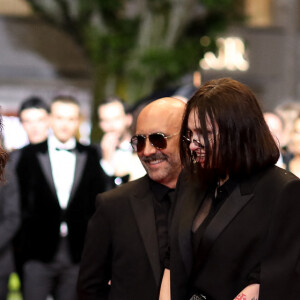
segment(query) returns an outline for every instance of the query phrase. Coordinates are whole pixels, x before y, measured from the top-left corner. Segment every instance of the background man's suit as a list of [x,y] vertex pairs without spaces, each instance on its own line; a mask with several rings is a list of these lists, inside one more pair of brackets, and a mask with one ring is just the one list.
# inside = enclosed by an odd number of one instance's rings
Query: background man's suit
[[20,222],[20,209],[18,187],[17,183],[13,169],[14,165],[11,160],[6,167],[6,176],[7,182],[0,186],[0,299],[6,299],[6,293],[8,281],[8,278],[11,272],[13,272],[15,267],[14,264],[12,244],[12,240],[19,226]]
[[84,146],[77,142],[74,152],[76,156],[76,164],[74,180],[67,208],[63,211],[59,204],[52,175],[49,155],[47,141],[38,144],[30,145],[23,148],[21,157],[17,166],[17,173],[20,186],[22,217],[22,227],[19,238],[23,261],[36,260],[43,262],[50,262],[54,257],[58,249],[60,238],[60,226],[61,222],[66,222],[68,226],[68,231],[67,240],[70,253],[70,257],[73,263],[77,263],[80,261],[87,224],[90,217],[94,211],[94,205],[96,194],[104,190],[105,180],[105,176],[99,166],[97,155],[94,149],[88,146]]
[[[202,260],[197,268],[194,285],[212,300],[232,300],[247,284],[247,280],[251,281],[247,274],[258,276],[261,284],[259,300],[267,300],[296,299],[300,294],[300,220],[299,216],[300,208],[300,180],[292,174],[276,167],[272,167],[267,170],[248,178],[239,184],[221,207],[206,229],[196,255]],[[171,235],[171,288],[172,300],[178,300],[187,299],[186,294],[189,289],[188,282],[193,267],[191,235],[192,222],[199,206],[204,198],[203,191],[195,189],[189,190],[184,182],[179,182],[177,205]]]
[[[154,195],[150,188],[150,181],[147,175],[139,179],[128,183],[98,196],[96,201],[97,209],[90,222],[82,260],[78,284],[79,298],[86,300],[106,299],[115,300],[149,300],[158,299],[162,272],[160,265],[157,236],[153,204],[154,200]],[[111,279],[111,285],[107,284]]]

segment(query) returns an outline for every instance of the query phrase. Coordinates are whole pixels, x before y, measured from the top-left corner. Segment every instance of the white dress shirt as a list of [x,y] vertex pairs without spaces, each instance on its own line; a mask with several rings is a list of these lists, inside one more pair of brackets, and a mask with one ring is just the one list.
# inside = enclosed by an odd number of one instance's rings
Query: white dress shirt
[[[62,209],[66,209],[68,204],[73,184],[75,172],[76,162],[76,156],[74,152],[70,150],[75,148],[76,144],[76,139],[74,138],[69,139],[66,143],[61,143],[54,135],[50,135],[48,139],[48,143],[49,155],[50,158],[52,175],[54,182],[59,203]],[[61,225],[61,235],[66,236],[68,232],[67,225],[63,222]]]

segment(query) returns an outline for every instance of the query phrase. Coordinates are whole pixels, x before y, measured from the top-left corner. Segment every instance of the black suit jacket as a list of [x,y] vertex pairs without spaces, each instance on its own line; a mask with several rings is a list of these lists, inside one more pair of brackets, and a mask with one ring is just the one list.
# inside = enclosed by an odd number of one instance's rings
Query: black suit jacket
[[[79,298],[83,300],[98,300],[102,299],[119,300],[151,300],[158,299],[161,277],[161,270],[159,258],[158,244],[154,212],[154,195],[150,189],[150,183],[148,175],[137,180],[125,184],[108,192],[102,194],[97,197],[97,209],[89,224],[88,231],[80,271],[78,284]],[[107,284],[111,279],[111,285]]]
[[195,286],[207,296],[214,300],[231,300],[251,282],[251,277],[257,270],[260,275],[260,300],[275,300],[299,298],[300,292],[300,182],[298,178],[286,171],[276,167],[272,167],[267,170],[255,175],[240,183],[221,207],[206,229],[196,255],[199,262],[195,274],[191,275],[193,266],[195,268],[192,252],[191,235],[191,227],[196,212],[204,197],[204,192],[199,187],[187,188],[190,184],[186,183],[184,179],[179,183],[177,205],[172,229],[171,254],[171,287],[172,299],[177,300],[187,299],[186,295],[190,288],[189,284],[193,281]]
[[22,218],[22,227],[18,237],[20,250],[23,261],[31,259],[47,262],[51,261],[56,253],[60,237],[60,222],[65,221],[68,226],[68,234],[67,238],[69,243],[71,259],[77,264],[80,260],[88,221],[94,210],[94,205],[96,194],[105,190],[105,184],[104,175],[100,168],[96,152],[93,148],[77,143],[75,150],[76,158],[76,163],[74,180],[67,208],[64,212],[60,207],[56,192],[52,174],[47,141],[37,144],[23,147],[17,167],[17,173],[20,187]]
[[9,275],[15,268],[13,256],[12,241],[19,227],[20,223],[20,214],[19,191],[14,170],[15,165],[13,160],[10,158],[5,170],[6,176],[6,183],[0,185],[0,277],[8,277]]

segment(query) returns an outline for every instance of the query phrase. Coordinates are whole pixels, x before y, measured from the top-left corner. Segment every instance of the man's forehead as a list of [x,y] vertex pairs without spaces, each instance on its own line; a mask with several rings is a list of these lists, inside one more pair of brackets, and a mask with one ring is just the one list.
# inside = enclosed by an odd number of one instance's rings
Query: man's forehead
[[31,119],[35,118],[48,116],[48,112],[44,109],[40,108],[30,108],[23,110],[20,114],[20,118],[24,120],[25,119]]
[[47,113],[47,112],[44,108],[40,108],[30,107],[32,108],[27,108],[23,110],[22,110],[20,114],[22,114],[27,113],[25,114],[32,113]]
[[122,104],[118,102],[111,102],[113,103],[109,103],[101,105],[100,105],[98,110],[100,114],[109,112],[110,113],[114,113],[123,114],[125,113],[124,108]]
[[159,132],[169,133],[180,129],[182,118],[185,106],[185,104],[180,101],[181,100],[164,98],[155,101],[146,106],[140,113],[137,120],[137,131],[145,131],[145,133]]
[[76,104],[70,103],[54,103],[51,108],[51,115],[54,116],[68,117],[70,116],[79,117],[80,113],[80,108]]
[[168,121],[167,119],[161,118],[152,118],[148,117],[150,118],[142,118],[138,120],[136,129],[136,133],[143,134],[148,134],[158,132],[165,133],[169,133],[173,131],[174,129],[178,127],[176,123],[172,121],[172,122]]

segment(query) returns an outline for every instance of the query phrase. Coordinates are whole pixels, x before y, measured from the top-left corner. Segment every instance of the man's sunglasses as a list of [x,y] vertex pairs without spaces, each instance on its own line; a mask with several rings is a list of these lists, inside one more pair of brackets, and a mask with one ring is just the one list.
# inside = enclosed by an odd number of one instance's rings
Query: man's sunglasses
[[159,150],[161,149],[165,149],[167,146],[167,139],[168,139],[178,134],[179,133],[177,133],[167,136],[165,134],[161,133],[157,132],[159,133],[152,133],[148,135],[141,135],[141,134],[133,136],[130,143],[131,143],[132,147],[135,152],[139,152],[143,150],[145,147],[146,143],[146,139],[148,138],[152,146]]

